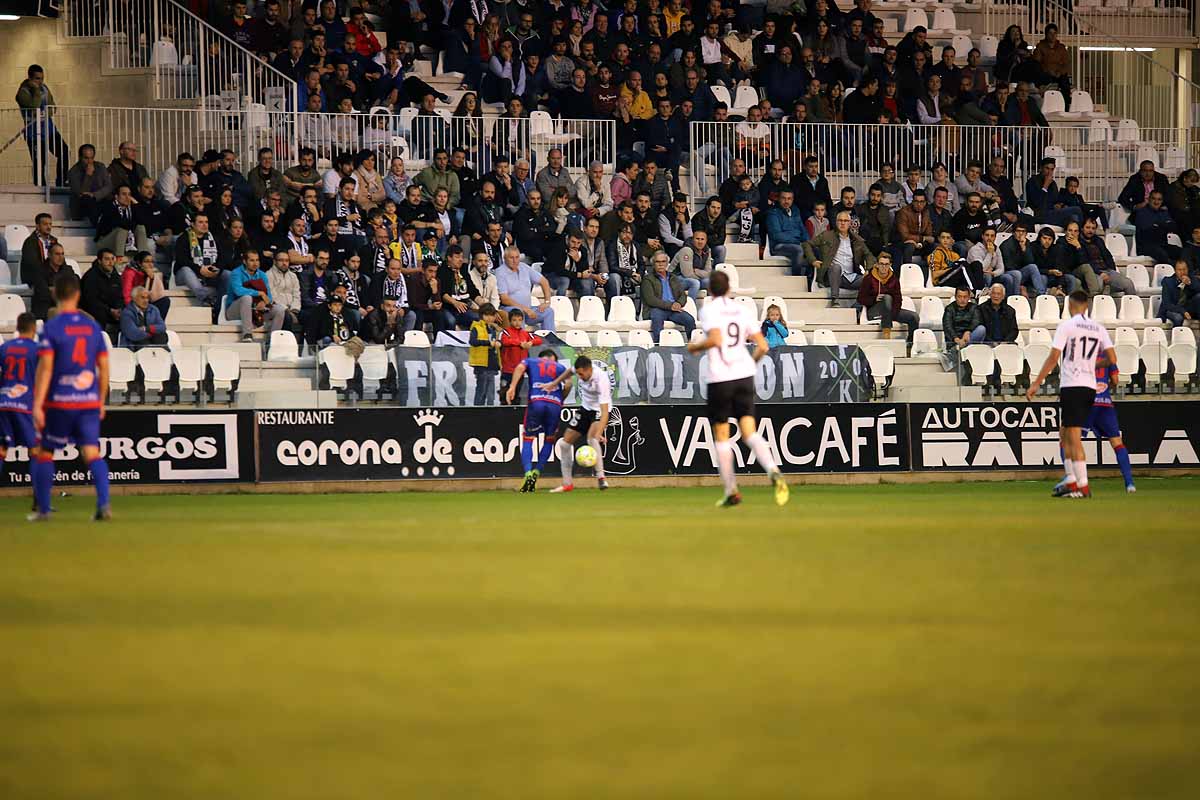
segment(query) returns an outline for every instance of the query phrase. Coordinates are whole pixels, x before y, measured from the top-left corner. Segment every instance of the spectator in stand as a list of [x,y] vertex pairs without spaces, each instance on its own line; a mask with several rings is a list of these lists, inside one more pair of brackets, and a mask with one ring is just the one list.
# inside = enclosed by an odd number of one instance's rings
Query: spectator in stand
[[[1088,265],[1098,278],[1103,292],[1110,295],[1137,294],[1132,280],[1119,272],[1102,236],[1098,235],[1095,221],[1089,220],[1082,227],[1079,250],[1081,266]],[[1093,294],[1089,289],[1089,295]]]
[[988,300],[978,306],[981,320],[985,331],[983,342],[994,344],[1015,343],[1019,332],[1015,311],[1005,300],[1006,295],[1004,287],[1000,282],[991,284]]
[[416,314],[412,311],[408,293],[408,288],[401,260],[393,257],[388,260],[385,271],[375,274],[363,297],[364,311],[370,312],[381,307],[386,297],[394,297],[397,302],[397,308],[403,319],[403,331],[413,330],[417,324]]
[[962,255],[966,256],[970,248],[981,241],[984,229],[991,226],[991,221],[982,207],[983,203],[982,198],[978,193],[972,192],[966,196],[966,201],[963,207],[954,216],[952,222],[952,231],[954,235],[956,250]]
[[[474,307],[478,308],[486,303],[498,308],[499,300],[499,294],[495,277],[492,273],[490,260],[485,253],[476,253],[472,259],[471,267],[467,272],[467,277],[470,284],[470,290],[473,300]],[[453,246],[447,253],[447,258],[451,257]]]
[[1022,288],[1032,289],[1031,296],[1045,294],[1047,290],[1046,277],[1035,262],[1031,243],[1028,238],[1028,227],[1024,221],[1019,221],[1014,228],[1013,234],[999,246],[1006,269],[1020,274]]
[[686,295],[686,285],[680,276],[670,274],[670,260],[665,252],[659,251],[653,255],[651,261],[653,273],[641,282],[641,296],[643,308],[643,315],[648,311],[651,323],[651,337],[657,345],[663,328],[667,320],[685,329],[685,340],[689,339],[695,327],[695,320],[684,308],[683,299]]
[[[894,166],[890,163],[886,162],[880,166],[880,176],[876,184],[881,188],[883,204],[893,216],[906,202],[902,199],[903,191],[901,183],[897,180]],[[919,185],[919,176],[916,183]]]
[[542,272],[544,277],[549,281],[556,294],[565,297],[569,288],[579,297],[595,295],[595,281],[588,257],[588,251],[583,246],[583,236],[578,230],[572,229],[563,238],[552,245],[548,251]]
[[134,238],[137,249],[147,251],[164,263],[169,263],[170,249],[174,243],[174,231],[172,227],[172,215],[170,207],[155,194],[155,183],[149,178],[144,178],[136,194],[136,204],[133,209],[134,226]]
[[783,256],[790,260],[790,274],[794,276],[807,276],[811,283],[813,275],[810,263],[811,256],[807,244],[810,240],[802,213],[794,204],[794,191],[789,187],[779,191],[777,204],[768,211],[766,219],[767,237],[773,255]]
[[369,344],[376,344],[390,347],[402,344],[406,332],[412,327],[408,325],[407,317],[413,313],[399,307],[397,298],[389,296],[382,299],[381,305],[373,309],[364,319],[360,335]]
[[603,216],[615,206],[607,183],[605,183],[603,175],[604,168],[602,163],[594,160],[589,166],[587,173],[579,178],[575,185],[575,194],[578,199],[581,211],[586,217]]
[[284,308],[272,300],[267,274],[259,270],[260,260],[258,252],[251,251],[245,254],[244,262],[233,270],[230,277],[228,293],[224,299],[227,317],[240,320],[243,343],[253,341],[253,330],[261,326],[268,334],[281,328],[284,316]]
[[464,255],[461,248],[455,247],[453,252],[448,251],[445,264],[439,267],[438,279],[443,305],[441,312],[444,322],[442,326],[445,330],[467,329],[480,318],[479,306],[476,302],[473,287],[468,278]]
[[356,334],[344,312],[345,304],[345,298],[339,286],[326,302],[315,311],[313,330],[316,348],[320,349],[334,344],[343,345],[351,339]]
[[1130,218],[1136,230],[1135,241],[1138,255],[1152,258],[1155,263],[1165,263],[1172,264],[1181,256],[1181,248],[1167,242],[1167,234],[1180,232],[1164,203],[1164,194],[1156,190],[1150,193],[1147,205],[1134,210]]
[[1107,210],[1101,205],[1087,203],[1080,193],[1080,180],[1073,176],[1066,179],[1063,192],[1060,196],[1060,200],[1065,206],[1081,209],[1081,220],[1094,219],[1102,229],[1107,229],[1109,225]]
[[858,290],[856,309],[861,312],[865,310],[867,320],[880,319],[882,338],[891,339],[893,325],[896,321],[907,327],[907,344],[911,346],[915,332],[919,325],[918,315],[903,308],[903,300],[897,275],[893,267],[891,254],[885,251],[880,254],[871,270],[864,276]]
[[112,180],[109,171],[95,162],[95,145],[85,144],[78,149],[79,161],[67,172],[67,181],[70,188],[70,213],[72,219],[87,219],[95,225],[103,208],[113,192]]
[[855,213],[860,222],[858,233],[862,237],[873,254],[877,256],[890,245],[890,236],[893,224],[891,213],[883,203],[883,188],[876,182],[868,188],[868,199],[856,206]]
[[827,209],[825,201],[818,201],[813,206],[812,213],[805,221],[805,227],[809,237],[811,239],[830,229],[830,223],[827,214]]
[[723,205],[721,200],[717,195],[707,198],[704,208],[691,217],[691,228],[694,234],[699,231],[703,231],[706,235],[707,244],[712,253],[712,258],[715,264],[724,263],[726,254],[725,245],[727,232],[728,218],[723,212]]
[[275,167],[274,160],[274,151],[268,147],[259,148],[257,156],[258,161],[256,166],[247,177],[251,192],[255,200],[262,200],[270,191],[281,191],[285,189],[282,172]]
[[1145,160],[1140,163],[1138,172],[1131,176],[1118,197],[1118,203],[1131,214],[1136,210],[1148,205],[1151,193],[1156,191],[1161,193],[1165,196],[1169,187],[1169,182],[1166,176],[1157,172],[1154,162],[1149,160]]
[[1191,238],[1184,243],[1181,256],[1188,264],[1190,274],[1200,277],[1200,224],[1198,224],[1191,229]]
[[[1029,245],[1028,251],[1032,261],[1037,267],[1047,288],[1048,293],[1056,297],[1063,297],[1078,289],[1079,281],[1073,274],[1076,264],[1075,250],[1060,246],[1052,229],[1043,227],[1038,233],[1037,239]],[[1064,264],[1064,259],[1070,262]]]
[[1190,274],[1187,262],[1180,260],[1174,263],[1174,273],[1162,279],[1162,297],[1159,309],[1160,317],[1169,327],[1180,327],[1187,323],[1200,318],[1200,290],[1197,283]]
[[160,175],[155,184],[159,196],[169,205],[173,205],[181,200],[184,192],[189,186],[198,186],[199,176],[196,171],[196,160],[190,153],[184,152],[178,155],[174,164],[166,168]]
[[633,186],[640,170],[640,162],[635,159],[629,159],[617,168],[610,185],[610,190],[613,207],[617,207],[624,202],[633,202]]
[[[495,271],[496,279],[501,302],[506,310],[510,312],[515,308],[522,312],[527,322],[545,330],[554,331],[555,327],[554,313],[548,301],[552,293],[549,282],[527,265],[521,262],[521,254],[518,248],[511,246],[503,250],[503,266]],[[532,288],[540,285],[543,300],[535,306],[532,297]]]
[[983,286],[985,282],[980,265],[969,261],[958,253],[954,246],[953,236],[947,229],[938,233],[938,245],[929,255],[927,261],[930,285],[938,287],[945,286],[964,287],[973,292]]
[[947,351],[965,347],[970,344],[984,342],[988,330],[984,326],[979,306],[973,302],[973,292],[965,286],[956,288],[954,301],[944,308],[942,324],[945,344]]
[[376,156],[371,150],[362,150],[354,158],[355,169],[354,176],[356,184],[355,200],[364,212],[368,212],[380,205],[387,196],[383,183],[383,178],[376,170]]
[[578,201],[575,189],[575,185],[568,170],[563,166],[563,154],[559,148],[552,148],[547,155],[547,165],[537,172],[535,183],[537,188],[542,194],[543,198],[551,196],[555,190],[561,187],[566,189],[573,205],[577,205]]
[[283,182],[289,203],[297,200],[306,187],[313,187],[320,191],[324,181],[316,165],[316,151],[310,147],[302,147],[299,152],[297,164],[288,168],[283,174]]
[[761,327],[761,331],[770,349],[786,346],[789,333],[786,321],[782,317],[781,309],[777,304],[770,304],[767,309]]
[[1044,37],[1034,49],[1032,60],[1041,70],[1043,76],[1051,81],[1037,81],[1041,83],[1055,82],[1065,98],[1071,98],[1070,58],[1066,48],[1059,39],[1057,26],[1052,23],[1044,28]]
[[913,200],[897,212],[894,223],[895,231],[893,249],[895,259],[901,263],[916,263],[925,271],[927,281],[929,271],[926,265],[926,258],[932,251],[936,244],[933,234],[931,217],[927,208],[926,190],[918,188],[913,193]]
[[554,222],[544,205],[544,195],[540,190],[536,189],[529,193],[526,205],[518,211],[513,221],[514,238],[518,247],[530,263],[542,262],[546,259],[547,251],[557,239]]
[[216,240],[209,231],[209,219],[207,213],[194,214],[191,227],[177,238],[175,247],[174,274],[177,284],[188,288],[200,302],[214,307],[214,320],[216,303],[228,293],[229,273],[219,267],[219,254]]
[[707,243],[707,233],[702,230],[693,232],[688,243],[675,254],[670,265],[672,272],[677,272],[683,279],[687,287],[687,292],[692,299],[698,301],[700,289],[706,289],[714,267],[712,252]]
[[649,207],[652,207],[655,219],[662,208],[670,203],[673,196],[671,183],[666,172],[659,169],[659,164],[655,156],[649,155],[643,162],[644,169],[640,172],[634,188],[634,199],[636,205],[638,195],[642,193],[646,194],[650,201]]
[[407,292],[410,304],[417,317],[417,330],[423,329],[427,324],[434,334],[446,329],[453,330],[453,315],[450,316],[448,327],[446,316],[441,313],[443,309],[442,291],[438,277],[439,265],[433,261],[428,261],[422,264],[419,274],[406,276]]
[[850,211],[840,210],[834,220],[835,227],[805,244],[806,256],[814,270],[816,281],[829,286],[830,307],[836,307],[842,290],[847,289],[855,290],[860,286],[863,275],[875,265],[875,258],[862,238],[852,231]]
[[148,177],[148,173],[145,167],[136,161],[137,147],[133,142],[125,141],[119,145],[118,155],[108,166],[114,191],[121,186],[127,186],[132,190],[140,184],[142,178]]
[[71,269],[66,263],[65,251],[61,244],[55,242],[50,245],[49,255],[45,262],[37,268],[36,283],[31,287],[33,291],[31,299],[30,308],[36,319],[41,320],[47,319],[50,309],[55,308],[55,301],[49,287],[53,285],[60,274]]
[[1200,173],[1195,169],[1187,169],[1180,173],[1176,181],[1170,184],[1164,200],[1179,231],[1190,231],[1200,220]]
[[676,190],[678,190],[677,176],[680,160],[680,155],[686,135],[683,126],[674,112],[674,108],[670,98],[659,98],[656,102],[657,114],[646,121],[644,126],[645,146],[648,154],[653,155],[656,163],[665,171],[671,174]]
[[158,309],[150,303],[150,292],[143,286],[137,286],[132,290],[131,299],[122,312],[120,318],[120,333],[119,346],[135,350],[148,346],[164,346],[168,344],[166,325]]
[[945,164],[938,162],[931,167],[931,179],[925,188],[927,197],[936,195],[936,189],[943,188],[947,191],[947,199],[946,206],[952,214],[956,214],[960,209],[960,197],[954,182],[949,179],[949,174]]
[[1009,293],[1019,293],[1021,278],[1020,272],[1006,268],[1002,252],[996,244],[996,229],[988,225],[983,231],[979,242],[971,247],[966,257],[968,262],[973,266],[977,264],[984,277],[984,283],[980,286],[973,286],[974,289],[984,288],[998,282],[1002,284]]
[[664,207],[658,217],[658,223],[659,240],[669,256],[673,257],[686,243],[692,234],[692,230],[688,213],[688,202],[686,196],[682,194],[676,194],[670,206]]
[[116,342],[119,338],[121,313],[124,309],[124,303],[120,277],[116,270],[116,256],[112,251],[101,247],[91,269],[84,274],[81,283],[79,308],[93,317],[109,336],[110,341]]
[[1071,221],[1082,223],[1083,213],[1080,208],[1066,204],[1054,179],[1056,161],[1052,158],[1044,158],[1041,162],[1041,173],[1030,177],[1025,188],[1027,204],[1032,208],[1037,222],[1062,227]]
[[296,336],[299,342],[304,343],[303,326],[301,322],[302,301],[299,279],[296,272],[292,270],[288,251],[279,251],[274,255],[273,268],[266,274],[272,299],[282,310],[281,327]]
[[142,287],[147,290],[150,303],[156,308],[161,318],[165,320],[168,315],[171,303],[170,299],[166,294],[166,288],[163,274],[157,270],[154,255],[146,251],[138,251],[121,274],[122,297],[127,307],[132,302],[134,289]]
[[932,197],[932,202],[928,209],[930,218],[933,235],[936,240],[942,230],[952,230],[954,214],[949,207],[949,193],[947,189],[939,186],[935,188]]
[[405,201],[406,191],[411,181],[405,169],[405,164],[403,158],[396,156],[391,159],[389,170],[387,174],[383,179],[383,184],[386,197],[392,200],[398,205]]
[[34,220],[34,229],[22,244],[20,267],[20,281],[34,289],[36,297],[38,285],[45,281],[45,265],[48,259],[52,245],[56,244],[57,240],[53,233],[53,220],[49,213],[38,213]]
[[633,226],[624,223],[618,230],[615,238],[610,241],[607,247],[606,260],[610,273],[617,277],[622,293],[634,300],[635,304],[640,303],[642,280],[644,276],[646,260],[646,250],[635,240]]
[[124,259],[126,253],[135,247],[133,233],[135,226],[133,214],[133,196],[130,187],[123,184],[115,189],[112,200],[101,207],[94,237],[98,248],[107,249],[119,254],[120,259]]

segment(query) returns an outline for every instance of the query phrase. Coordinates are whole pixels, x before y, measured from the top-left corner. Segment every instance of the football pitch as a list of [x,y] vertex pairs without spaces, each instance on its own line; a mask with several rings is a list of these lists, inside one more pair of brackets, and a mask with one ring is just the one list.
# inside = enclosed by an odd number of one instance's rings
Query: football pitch
[[40,526],[25,524],[26,499],[0,499],[0,798],[61,798],[296,798],[1018,798],[1196,798],[1200,782],[1200,479],[1139,480],[1139,494],[1127,497],[1116,480],[1097,481],[1092,501],[1050,500],[1047,482],[793,487],[791,505],[776,509],[766,488],[749,488],[739,509],[715,510],[716,489],[577,491],[570,495],[501,493],[115,497],[113,523],[89,524],[90,496],[56,498],[57,520]]

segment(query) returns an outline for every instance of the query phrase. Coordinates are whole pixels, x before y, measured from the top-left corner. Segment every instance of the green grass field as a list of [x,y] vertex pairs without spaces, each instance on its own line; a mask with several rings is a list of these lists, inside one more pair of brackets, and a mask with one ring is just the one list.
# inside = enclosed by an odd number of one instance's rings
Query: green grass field
[[717,511],[715,489],[592,491],[530,497],[513,493],[115,498],[113,524],[85,524],[90,497],[58,499],[59,519],[41,527],[22,522],[26,500],[0,498],[0,798],[255,798],[954,798],[1196,798],[1200,782],[1200,479],[1142,480],[1136,497],[1103,480],[1093,501],[1051,501],[1046,483],[797,487],[786,510],[775,509],[765,488],[748,490],[741,509]]

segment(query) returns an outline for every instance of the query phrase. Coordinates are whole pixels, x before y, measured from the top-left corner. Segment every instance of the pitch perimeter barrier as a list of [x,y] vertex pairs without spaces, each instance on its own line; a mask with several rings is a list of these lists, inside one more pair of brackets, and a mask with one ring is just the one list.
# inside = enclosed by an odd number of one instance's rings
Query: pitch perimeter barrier
[[[147,410],[113,410],[106,415],[102,447],[113,484],[196,486],[221,483],[275,483],[505,478],[519,476],[523,410],[519,407],[459,408],[376,408],[186,412]],[[767,403],[759,406],[760,428],[786,474],[916,473],[977,471],[1042,472],[1058,468],[1058,408],[1053,402],[966,404],[824,403]],[[616,404],[604,436],[606,469],[610,477],[716,475],[711,449],[712,427],[702,408],[695,405]],[[1135,469],[1200,469],[1200,401],[1136,401],[1120,405],[1123,438]],[[88,474],[73,448],[57,453],[58,483],[67,486],[88,484]],[[10,447],[2,488],[29,487],[27,449]],[[1116,457],[1107,442],[1084,440],[1090,464],[1115,468]],[[757,472],[743,447],[738,452],[738,471]],[[578,409],[566,407],[563,420],[572,420]]]

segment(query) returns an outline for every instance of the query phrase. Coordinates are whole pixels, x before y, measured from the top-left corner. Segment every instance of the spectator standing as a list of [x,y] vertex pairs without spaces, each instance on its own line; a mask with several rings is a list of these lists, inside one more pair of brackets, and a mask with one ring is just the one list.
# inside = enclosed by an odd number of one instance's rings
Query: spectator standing
[[911,346],[915,332],[919,325],[919,317],[914,313],[903,308],[903,300],[897,275],[893,268],[891,254],[886,251],[880,254],[871,270],[865,275],[859,287],[856,308],[865,311],[867,320],[880,319],[882,338],[891,339],[893,325],[896,321],[907,327],[907,343]]
[[685,340],[689,339],[695,327],[695,320],[684,308],[682,300],[686,295],[686,285],[680,277],[669,273],[670,260],[665,252],[659,251],[653,255],[651,261],[653,272],[641,283],[641,296],[644,316],[648,309],[651,323],[651,335],[654,343],[658,344],[665,322],[670,321],[684,328],[685,332]]
[[980,318],[985,330],[984,342],[993,344],[1012,343],[1016,342],[1018,335],[1018,325],[1014,309],[1005,300],[1006,295],[1004,286],[1000,283],[993,283],[990,288],[988,300],[979,305]]
[[1051,79],[1055,82],[1065,98],[1071,98],[1070,59],[1067,49],[1058,38],[1059,31],[1057,26],[1053,22],[1044,28],[1044,38],[1038,43],[1033,52],[1032,59],[1040,68],[1043,75]]
[[55,186],[65,186],[69,149],[59,133],[53,119],[56,104],[52,93],[46,84],[44,70],[40,65],[35,64],[28,66],[26,79],[19,86],[16,97],[23,123],[22,132],[30,154],[34,185],[41,186],[46,185],[45,164],[49,157],[55,159],[57,165]]
[[472,367],[475,378],[474,403],[477,406],[496,405],[496,380],[500,370],[499,352],[501,347],[500,334],[501,330],[497,323],[497,310],[490,304],[485,304],[479,308],[479,318],[471,323],[468,342],[469,346],[468,363]]
[[151,304],[149,291],[143,286],[137,286],[132,290],[131,300],[122,311],[120,318],[120,333],[119,346],[135,350],[148,346],[166,346],[168,342],[165,322],[157,308]]
[[1171,183],[1165,196],[1165,202],[1182,236],[1186,232],[1190,232],[1200,221],[1200,173],[1195,169],[1188,169],[1181,172],[1177,180]]

